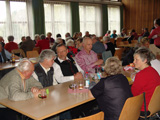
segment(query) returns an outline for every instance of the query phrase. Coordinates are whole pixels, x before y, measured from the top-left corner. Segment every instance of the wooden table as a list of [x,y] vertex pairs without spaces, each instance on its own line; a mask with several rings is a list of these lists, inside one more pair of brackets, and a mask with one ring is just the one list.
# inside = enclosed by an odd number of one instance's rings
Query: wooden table
[[121,45],[118,45],[118,47],[125,47],[123,48],[128,47],[135,47],[136,44],[125,44]]
[[0,70],[2,70],[16,67],[17,66],[18,66],[19,61],[15,60],[17,61],[14,63],[7,62],[5,63],[0,63]]
[[67,110],[82,104],[90,101],[95,99],[88,93],[90,92],[82,93],[68,93],[68,89],[69,83],[70,85],[72,81],[64,83],[53,86],[47,88],[49,88],[49,94],[46,99],[34,98],[28,100],[22,101],[12,101],[8,99],[6,99],[0,100],[0,104],[1,104],[16,111],[33,119],[37,120],[44,119],[48,117],[52,116]]

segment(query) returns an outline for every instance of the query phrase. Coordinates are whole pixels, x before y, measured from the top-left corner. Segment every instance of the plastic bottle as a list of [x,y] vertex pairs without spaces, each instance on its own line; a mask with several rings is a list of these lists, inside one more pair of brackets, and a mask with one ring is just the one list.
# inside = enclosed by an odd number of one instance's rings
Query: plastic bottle
[[102,67],[98,66],[97,70],[97,74],[99,81],[101,78],[101,68]]
[[89,89],[87,88],[89,88],[90,81],[88,72],[86,72],[85,75],[85,88]]

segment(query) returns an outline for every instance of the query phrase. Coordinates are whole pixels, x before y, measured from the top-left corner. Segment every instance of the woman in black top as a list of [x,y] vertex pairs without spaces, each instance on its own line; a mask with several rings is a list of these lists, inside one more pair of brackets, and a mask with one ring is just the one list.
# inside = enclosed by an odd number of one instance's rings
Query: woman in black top
[[91,90],[92,95],[95,97],[98,103],[100,109],[104,112],[105,118],[105,120],[118,120],[120,114],[124,104],[127,98],[131,97],[132,95],[128,81],[124,75],[122,75],[122,67],[121,63],[117,58],[113,57],[112,57],[108,59],[107,58],[104,69],[107,75],[107,77],[106,78],[102,78],[99,83],[96,84]]

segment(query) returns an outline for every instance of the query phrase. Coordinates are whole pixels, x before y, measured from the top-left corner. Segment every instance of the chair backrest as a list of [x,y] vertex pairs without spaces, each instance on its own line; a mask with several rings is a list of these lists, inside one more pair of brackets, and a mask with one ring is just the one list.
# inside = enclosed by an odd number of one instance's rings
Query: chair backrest
[[123,51],[124,51],[124,48],[116,48],[114,56],[119,58],[119,60],[121,60]]
[[40,48],[38,47],[34,47],[33,50],[38,52],[39,53],[40,52]]
[[134,44],[138,43],[138,40],[132,40],[131,43],[135,43]]
[[27,57],[26,56],[23,50],[21,49],[15,49],[10,52],[12,53],[17,54],[21,54],[23,57]]
[[144,99],[143,93],[137,96],[128,98],[125,103],[122,110],[120,115],[119,120],[138,120],[138,117],[139,119],[141,109]]
[[72,120],[104,120],[104,113],[102,112],[98,112],[100,113],[97,113],[93,115],[87,117],[75,119]]
[[150,115],[152,115],[157,112],[160,111],[160,85],[156,87],[150,101],[148,107],[149,112],[150,110]]
[[39,53],[38,52],[33,50],[34,51],[27,51],[27,52],[26,55],[27,53],[27,58],[34,58],[39,57]]
[[108,51],[104,51],[102,54],[102,58],[105,64],[105,62],[109,57],[112,57],[112,54],[110,50]]
[[120,42],[125,38],[122,37],[118,37],[116,40],[116,42]]
[[114,45],[115,41],[115,38],[110,38],[110,43],[111,41]]

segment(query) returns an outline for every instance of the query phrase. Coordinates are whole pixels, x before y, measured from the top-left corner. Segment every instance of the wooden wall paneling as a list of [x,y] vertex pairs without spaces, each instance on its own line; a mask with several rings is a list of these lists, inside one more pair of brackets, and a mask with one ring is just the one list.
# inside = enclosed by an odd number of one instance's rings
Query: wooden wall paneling
[[159,18],[160,18],[160,0],[122,0],[122,2],[124,6],[124,11],[123,16],[124,14],[124,19],[123,24],[124,26],[127,30],[128,33],[131,29],[135,28],[134,29],[138,32],[136,33],[140,33],[142,32],[142,28],[147,27],[149,30],[150,31],[153,26],[153,23],[154,19]]

